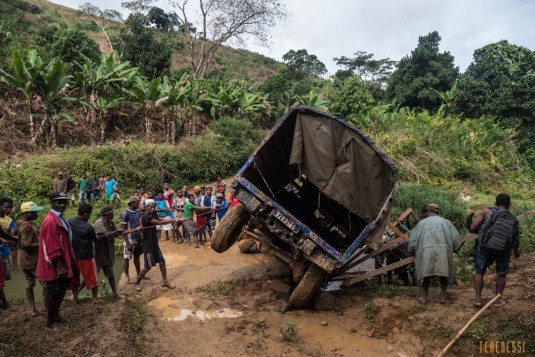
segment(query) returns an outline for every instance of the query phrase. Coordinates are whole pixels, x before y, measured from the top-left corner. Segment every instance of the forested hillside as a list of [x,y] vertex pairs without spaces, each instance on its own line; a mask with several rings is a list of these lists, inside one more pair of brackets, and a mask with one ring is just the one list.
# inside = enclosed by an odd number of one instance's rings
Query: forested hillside
[[[454,54],[440,51],[440,34],[433,32],[419,38],[417,47],[399,61],[388,58],[378,59],[372,54],[359,50],[351,57],[342,56],[333,59],[341,69],[328,79],[325,64],[305,49],[291,50],[283,56],[283,63],[243,50],[236,50],[227,46],[253,39],[266,42],[271,26],[291,15],[276,1],[257,1],[252,8],[212,8],[201,23],[189,22],[189,15],[195,8],[178,7],[167,13],[148,0],[137,0],[123,4],[131,13],[125,20],[120,12],[98,8],[87,2],[76,11],[41,0],[0,1],[0,53],[1,57],[0,86],[1,129],[6,134],[0,153],[4,157],[89,145],[130,145],[141,139],[145,144],[174,145],[193,156],[217,157],[217,153],[227,153],[215,163],[217,169],[184,173],[165,165],[157,167],[151,183],[164,176],[180,181],[210,180],[217,173],[231,175],[282,113],[295,104],[310,105],[336,114],[361,128],[394,158],[400,167],[403,180],[458,188],[467,185],[493,191],[512,185],[526,193],[532,191],[535,162],[535,52],[504,40],[474,50],[474,60],[463,74],[454,64]],[[4,162],[10,167],[25,165],[19,155]],[[226,21],[240,29],[220,37]],[[146,153],[161,151],[149,145]],[[249,17],[256,20],[244,23],[238,20]],[[77,171],[93,167],[75,165]],[[244,139],[243,131],[256,133]],[[246,140],[245,148],[233,151]]]

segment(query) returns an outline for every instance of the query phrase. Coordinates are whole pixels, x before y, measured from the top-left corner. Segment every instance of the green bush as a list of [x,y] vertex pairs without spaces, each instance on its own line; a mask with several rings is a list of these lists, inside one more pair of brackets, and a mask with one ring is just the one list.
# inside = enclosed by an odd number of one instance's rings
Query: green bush
[[518,187],[529,187],[534,173],[517,151],[517,143],[512,140],[514,136],[512,132],[499,126],[489,116],[476,119],[462,119],[456,116],[432,115],[427,112],[412,111],[405,108],[393,112],[388,106],[379,106],[373,108],[369,114],[350,118],[353,122],[375,141],[379,147],[391,155],[399,167],[402,181],[421,182],[434,185],[442,185],[448,182],[470,183],[481,189],[492,187],[498,191],[502,186],[510,189],[512,183]]
[[398,190],[395,200],[395,205],[391,216],[393,220],[408,208],[413,208],[415,216],[419,216],[422,209],[430,203],[434,203],[440,206],[440,215],[445,218],[451,221],[460,232],[464,232],[464,225],[467,211],[456,193],[452,191],[448,191],[423,184],[416,184],[411,183],[407,184],[401,184]]
[[252,123],[245,119],[223,118],[212,124],[213,130],[198,136],[184,139],[176,146],[149,144],[136,141],[126,145],[107,145],[99,147],[81,147],[69,149],[59,149],[53,153],[8,159],[0,164],[0,197],[6,196],[11,197],[16,201],[16,206],[24,201],[46,202],[46,198],[52,189],[52,183],[58,172],[73,176],[75,180],[84,172],[97,175],[109,174],[119,180],[123,198],[127,198],[132,191],[138,189],[140,185],[145,185],[150,190],[155,190],[161,187],[163,181],[170,181],[174,187],[214,181],[219,176],[225,177],[235,174],[244,163],[263,137],[264,132],[254,127]]

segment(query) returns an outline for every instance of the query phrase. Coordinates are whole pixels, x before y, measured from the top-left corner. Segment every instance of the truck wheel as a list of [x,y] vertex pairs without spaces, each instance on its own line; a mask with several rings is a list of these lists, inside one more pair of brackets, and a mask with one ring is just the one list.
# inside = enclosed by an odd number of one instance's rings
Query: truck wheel
[[246,223],[249,218],[250,214],[243,205],[237,205],[230,209],[220,222],[215,231],[211,240],[211,247],[215,252],[221,253],[229,249],[236,241],[241,231],[243,225]]
[[312,264],[296,287],[290,296],[289,301],[289,309],[300,309],[306,307],[310,301],[321,287],[325,280],[326,272],[317,266]]
[[249,238],[246,238],[239,241],[238,246],[240,250],[240,252],[244,253],[248,253],[250,249],[256,246],[256,241],[253,239]]

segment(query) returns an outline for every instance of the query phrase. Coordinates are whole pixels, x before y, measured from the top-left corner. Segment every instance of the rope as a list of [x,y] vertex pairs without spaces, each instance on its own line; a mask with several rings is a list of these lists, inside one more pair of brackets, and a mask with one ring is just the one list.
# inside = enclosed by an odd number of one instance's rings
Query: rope
[[[127,235],[132,233],[138,231],[145,229],[152,228],[160,226],[174,223],[181,222],[185,220],[184,218],[177,218],[172,220],[168,220],[158,224],[149,226],[141,226],[141,225],[133,229],[124,231],[121,235]],[[211,211],[205,213],[195,214],[197,218],[198,217],[207,215],[211,214],[210,215],[221,210],[228,209],[228,205],[226,208],[221,208],[213,210],[209,210]]]

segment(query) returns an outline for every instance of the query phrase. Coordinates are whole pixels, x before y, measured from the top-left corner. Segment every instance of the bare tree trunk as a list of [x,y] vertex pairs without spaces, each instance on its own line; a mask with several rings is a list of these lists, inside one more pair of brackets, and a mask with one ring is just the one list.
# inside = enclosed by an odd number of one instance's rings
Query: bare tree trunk
[[56,120],[52,119],[50,129],[50,147],[55,148],[57,147],[58,131],[58,123]]
[[29,98],[28,97],[29,114],[30,132],[31,137],[33,138],[35,135],[35,123],[33,118],[32,109],[32,105],[31,94]]
[[99,123],[100,129],[100,141],[103,142],[106,140],[107,123],[107,114],[106,112],[102,113],[103,112],[98,112],[95,116],[99,119],[95,120]]
[[147,143],[151,143],[152,138],[151,140],[152,123],[151,119],[149,116],[149,109],[147,105],[145,105],[145,123],[146,141]]
[[42,119],[39,127],[37,131],[35,131],[35,135],[33,136],[31,141],[32,141],[33,144],[36,144],[40,137],[42,137],[46,132],[47,127],[48,117],[46,114],[43,119]]
[[171,118],[170,136],[169,139],[170,144],[174,145],[175,144],[176,130],[176,119],[174,115]]

